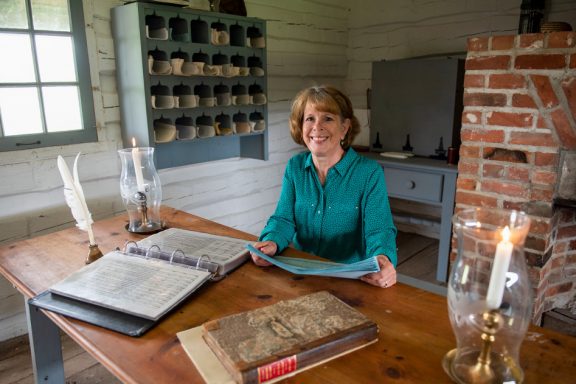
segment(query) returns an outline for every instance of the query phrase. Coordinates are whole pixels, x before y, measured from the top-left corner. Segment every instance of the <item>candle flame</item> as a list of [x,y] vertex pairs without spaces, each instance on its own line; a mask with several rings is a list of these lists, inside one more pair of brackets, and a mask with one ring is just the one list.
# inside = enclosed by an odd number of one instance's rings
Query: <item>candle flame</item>
[[511,234],[510,230],[508,226],[506,226],[502,231],[501,233],[503,241],[505,242],[509,242]]
[[136,144],[135,137],[132,138],[132,143],[133,147],[136,147]]

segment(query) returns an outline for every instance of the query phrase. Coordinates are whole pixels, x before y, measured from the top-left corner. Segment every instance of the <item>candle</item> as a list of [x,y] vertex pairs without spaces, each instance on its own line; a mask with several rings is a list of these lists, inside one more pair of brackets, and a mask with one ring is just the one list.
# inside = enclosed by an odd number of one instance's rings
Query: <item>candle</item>
[[141,157],[139,153],[139,149],[136,146],[135,138],[133,136],[132,141],[133,147],[132,151],[132,155],[135,171],[136,180],[137,184],[137,190],[140,192],[145,192],[144,181],[142,172]]
[[508,270],[513,249],[513,243],[509,242],[510,236],[510,231],[507,225],[502,232],[502,240],[498,243],[492,267],[489,285],[486,298],[488,309],[498,309],[502,302],[506,280],[506,275]]

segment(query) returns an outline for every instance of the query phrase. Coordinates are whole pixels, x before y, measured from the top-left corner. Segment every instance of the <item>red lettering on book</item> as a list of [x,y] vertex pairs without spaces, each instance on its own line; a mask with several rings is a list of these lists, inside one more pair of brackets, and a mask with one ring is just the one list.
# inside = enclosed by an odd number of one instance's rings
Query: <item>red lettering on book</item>
[[258,382],[262,383],[287,374],[296,370],[297,368],[297,359],[296,354],[285,358],[276,362],[268,364],[258,368]]

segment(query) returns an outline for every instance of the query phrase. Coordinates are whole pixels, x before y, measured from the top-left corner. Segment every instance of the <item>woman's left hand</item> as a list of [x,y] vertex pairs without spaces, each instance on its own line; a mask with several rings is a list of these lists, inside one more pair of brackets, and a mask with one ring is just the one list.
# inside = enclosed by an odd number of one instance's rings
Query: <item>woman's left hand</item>
[[396,271],[393,265],[387,257],[383,255],[378,255],[377,259],[380,266],[380,271],[372,273],[365,275],[360,278],[363,281],[372,285],[384,288],[390,287],[396,283]]

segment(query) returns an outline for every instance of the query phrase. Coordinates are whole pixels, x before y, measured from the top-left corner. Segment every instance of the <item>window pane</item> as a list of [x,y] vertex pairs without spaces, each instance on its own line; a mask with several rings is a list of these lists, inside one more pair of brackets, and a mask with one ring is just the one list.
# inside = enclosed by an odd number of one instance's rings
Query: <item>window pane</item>
[[42,91],[43,95],[47,128],[47,132],[54,132],[82,130],[82,121],[78,87],[72,86],[59,86],[57,87],[44,87]]
[[0,0],[0,28],[13,28],[24,29],[28,28],[28,25],[26,11],[25,0]]
[[34,82],[35,78],[30,40],[29,35],[19,34],[0,33],[0,45],[2,52],[0,63],[0,83]]
[[66,31],[70,31],[70,24],[68,10],[68,0],[31,0],[32,8],[32,15],[34,27],[35,30]]
[[42,133],[42,126],[37,89],[29,87],[27,88],[0,88],[0,116],[2,123],[3,131],[5,136],[10,136],[35,133]]
[[39,65],[40,78],[42,82],[53,82],[76,81],[76,74],[74,61],[72,40],[71,37],[59,36],[42,36],[40,35],[36,37],[36,46]]

